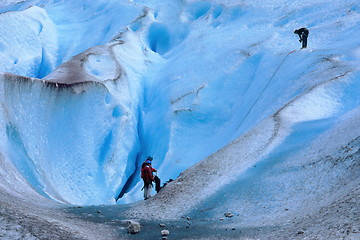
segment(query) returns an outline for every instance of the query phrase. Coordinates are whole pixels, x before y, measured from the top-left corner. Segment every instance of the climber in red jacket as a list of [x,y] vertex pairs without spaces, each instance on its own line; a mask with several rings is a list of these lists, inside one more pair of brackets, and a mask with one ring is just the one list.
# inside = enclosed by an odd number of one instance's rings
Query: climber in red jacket
[[151,198],[151,194],[152,186],[153,188],[152,182],[155,181],[153,173],[158,171],[154,168],[153,168],[151,164],[153,159],[152,157],[148,157],[144,163],[142,164],[141,175],[142,180],[143,178],[144,186],[144,200],[147,200],[150,196]]

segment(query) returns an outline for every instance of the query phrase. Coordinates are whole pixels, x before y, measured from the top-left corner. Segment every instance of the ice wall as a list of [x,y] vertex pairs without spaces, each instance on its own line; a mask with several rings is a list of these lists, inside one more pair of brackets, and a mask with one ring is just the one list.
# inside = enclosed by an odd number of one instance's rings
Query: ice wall
[[55,26],[44,9],[35,6],[21,12],[8,12],[0,14],[0,32],[2,33],[0,36],[0,71],[7,72],[30,77],[43,77],[56,67],[58,51],[58,39],[57,39]]
[[141,6],[137,6],[127,1],[95,1],[90,0],[74,1],[32,0],[25,1],[7,1],[0,3],[0,29],[1,33],[0,58],[1,62],[0,71],[11,72],[20,75],[41,78],[48,74],[61,64],[76,55],[94,46],[105,44],[117,37],[120,32],[124,31],[126,26],[144,14],[145,9]]
[[[89,204],[114,203],[114,198],[124,186],[127,180],[137,167],[137,156],[140,150],[140,145],[138,133],[139,103],[142,94],[141,75],[145,69],[145,61],[150,61],[143,53],[138,37],[129,31],[123,38],[104,46],[99,46],[75,57],[61,66],[43,80],[8,74],[1,74],[1,97],[2,109],[1,114],[3,139],[1,149],[37,191],[46,196],[62,201],[78,204]],[[132,59],[129,51],[134,54]]]
[[[152,155],[161,179],[175,178],[183,171],[245,133],[264,120],[281,112],[289,132],[293,124],[338,117],[357,106],[356,84],[359,53],[358,40],[351,35],[358,30],[359,11],[355,2],[350,0],[328,6],[325,2],[314,3],[310,1],[287,3],[283,1],[244,2],[192,1],[68,1],[32,0],[13,5],[0,6],[4,12],[0,15],[2,38],[0,45],[1,71],[10,73],[1,73],[1,151],[16,167],[39,193],[61,201],[79,204],[113,203],[117,195],[124,196],[119,202],[131,202],[141,199],[141,183],[138,169],[145,156]],[[309,49],[293,52],[300,47],[292,30],[304,26],[310,27]]]

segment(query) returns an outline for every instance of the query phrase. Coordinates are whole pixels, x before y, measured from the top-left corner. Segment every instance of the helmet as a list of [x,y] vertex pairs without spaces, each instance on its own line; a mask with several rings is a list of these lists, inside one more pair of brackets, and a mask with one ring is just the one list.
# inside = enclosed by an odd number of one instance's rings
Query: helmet
[[154,159],[150,156],[149,155],[145,161],[145,163],[150,164],[152,163],[150,162]]

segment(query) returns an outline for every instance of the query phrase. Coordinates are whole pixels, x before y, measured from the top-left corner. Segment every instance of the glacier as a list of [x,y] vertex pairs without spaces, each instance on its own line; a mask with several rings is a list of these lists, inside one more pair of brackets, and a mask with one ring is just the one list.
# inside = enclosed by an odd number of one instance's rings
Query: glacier
[[[201,227],[203,222],[210,222],[213,229],[220,224],[229,229],[268,226],[290,226],[292,221],[301,226],[296,217],[305,216],[309,223],[316,212],[346,197],[353,198],[359,193],[359,130],[358,126],[360,98],[359,67],[360,43],[356,35],[360,27],[360,7],[356,0],[347,0],[330,4],[322,0],[287,1],[283,0],[270,1],[220,0],[204,1],[114,0],[110,1],[30,0],[23,1],[9,0],[0,3],[0,140],[0,189],[4,195],[2,204],[32,205],[46,221],[65,208],[79,215],[84,214],[93,222],[100,221],[90,213],[95,206],[98,212],[114,212],[126,218],[170,221],[188,216]],[[176,179],[149,201],[142,201],[142,183],[139,172],[142,161],[149,155],[154,157],[153,164],[162,180]],[[96,225],[91,231],[79,220],[69,224],[62,216],[56,221],[70,231],[79,231],[85,239],[100,239],[96,231],[106,232]],[[355,214],[340,221],[334,216],[331,220],[350,225],[348,239],[359,237],[359,215]],[[302,50],[293,29],[306,26],[310,30],[308,48]],[[259,234],[243,236],[264,239],[289,239],[289,235],[264,230]],[[307,226],[319,239],[337,239],[338,235],[321,230]],[[231,211],[237,215],[230,221],[215,222],[223,213]],[[107,225],[118,218],[113,213],[108,213],[102,221]],[[102,239],[115,239],[117,235],[111,229]],[[195,232],[176,233],[179,240]],[[234,238],[232,231],[218,238]],[[211,236],[201,233],[198,238]]]

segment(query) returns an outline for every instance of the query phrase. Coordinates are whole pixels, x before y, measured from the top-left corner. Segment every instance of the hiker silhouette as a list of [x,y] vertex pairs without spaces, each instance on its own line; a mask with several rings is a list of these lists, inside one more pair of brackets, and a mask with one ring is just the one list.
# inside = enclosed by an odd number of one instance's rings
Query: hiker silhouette
[[299,38],[299,42],[303,43],[302,44],[302,48],[300,49],[306,48],[307,46],[307,39],[309,34],[309,30],[306,28],[299,28],[301,29],[296,29],[294,32],[294,34],[298,34]]

